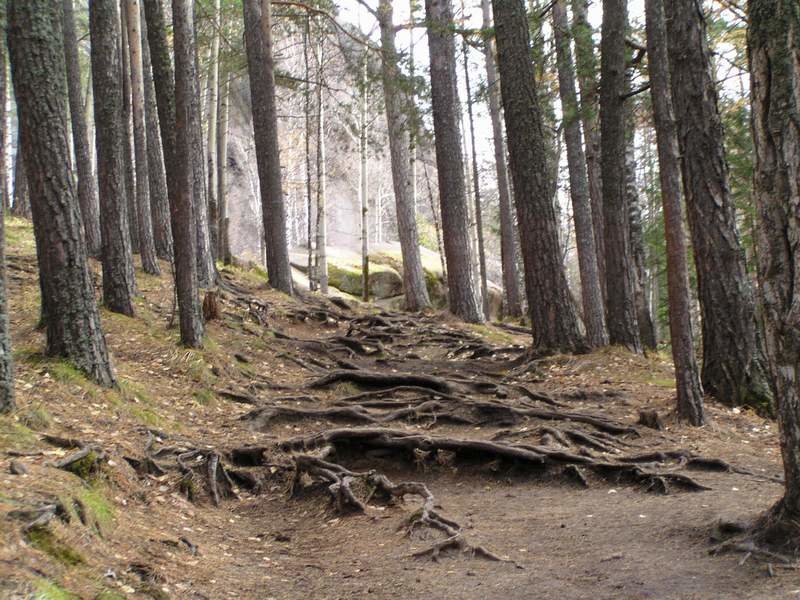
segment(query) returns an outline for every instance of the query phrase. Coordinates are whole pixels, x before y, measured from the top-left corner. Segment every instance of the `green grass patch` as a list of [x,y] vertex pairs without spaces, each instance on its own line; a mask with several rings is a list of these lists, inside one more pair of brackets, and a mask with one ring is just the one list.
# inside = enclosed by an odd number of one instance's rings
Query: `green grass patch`
[[38,442],[38,438],[32,430],[24,425],[15,421],[10,415],[0,416],[0,447],[7,449],[11,449],[23,451],[35,448]]
[[116,517],[115,510],[112,504],[106,497],[102,487],[97,485],[83,489],[76,495],[75,499],[82,505],[85,515],[90,522],[94,524],[97,530],[101,535],[108,531],[113,524]]
[[27,539],[31,546],[47,554],[60,563],[69,566],[75,566],[85,562],[82,556],[74,549],[56,535],[53,530],[46,526],[33,527],[25,534]]
[[216,399],[216,395],[211,389],[204,388],[193,393],[193,396],[197,403],[206,406],[210,405],[214,403]]
[[5,215],[5,241],[8,248],[16,253],[23,253],[30,254],[35,253],[35,239],[33,233],[32,222],[21,218]]
[[43,578],[38,578],[34,584],[35,591],[32,597],[35,600],[79,600],[79,596],[72,593],[50,580]]
[[42,405],[36,405],[28,408],[20,412],[18,416],[21,424],[30,429],[36,431],[43,431],[48,429],[52,425],[53,419],[49,412]]

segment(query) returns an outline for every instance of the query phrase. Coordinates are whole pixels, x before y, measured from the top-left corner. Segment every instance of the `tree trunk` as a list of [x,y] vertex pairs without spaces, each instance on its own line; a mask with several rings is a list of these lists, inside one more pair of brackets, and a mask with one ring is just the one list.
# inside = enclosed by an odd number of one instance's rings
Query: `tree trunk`
[[763,412],[770,411],[771,395],[767,382],[765,361],[757,327],[752,289],[746,272],[743,252],[736,228],[734,208],[728,182],[728,169],[724,154],[723,130],[717,105],[716,83],[712,77],[709,51],[701,3],[695,0],[667,0],[666,11],[671,15],[667,27],[672,83],[683,168],[683,182],[694,254],[702,316],[703,348],[702,378],[705,391],[724,403],[750,405]]
[[645,291],[646,271],[646,262],[640,198],[636,180],[636,168],[634,119],[633,110],[629,110],[628,127],[625,155],[625,183],[630,245],[634,266],[634,291],[640,339],[644,347],[649,350],[655,350],[657,346],[653,321],[649,308]]
[[575,55],[577,75],[580,93],[580,116],[582,124],[589,191],[592,213],[596,252],[602,294],[605,301],[605,241],[600,157],[600,142],[598,118],[598,88],[597,68],[592,29],[588,19],[588,0],[572,0],[572,10],[573,14],[572,33],[575,45]]
[[625,88],[625,38],[627,26],[627,0],[603,0],[603,13],[601,55],[601,83],[600,106],[601,141],[601,168],[604,220],[606,285],[606,312],[610,343],[623,345],[633,352],[642,353],[642,348],[639,334],[634,289],[634,267],[630,247],[624,172],[625,166],[625,114],[623,96]]
[[150,50],[162,141],[169,199],[172,234],[174,243],[175,283],[178,304],[181,342],[188,347],[202,346],[203,326],[198,295],[196,253],[196,236],[192,200],[193,171],[188,159],[191,142],[189,128],[189,105],[193,91],[190,77],[194,62],[190,45],[185,38],[193,35],[190,23],[191,8],[189,0],[172,0],[175,26],[176,70],[179,76],[174,79],[166,35],[166,28],[162,0],[144,0]]
[[530,36],[527,17],[523,0],[493,0],[500,75],[515,199],[519,221],[529,310],[537,353],[585,351],[586,344],[565,275],[558,236],[558,225],[551,193],[550,166],[547,161],[542,121],[531,53]]
[[316,87],[317,113],[317,140],[316,171],[317,175],[316,206],[316,255],[315,276],[322,294],[328,294],[327,238],[326,189],[327,185],[326,174],[325,121],[325,108],[322,81],[322,68],[324,56],[324,36],[319,42],[317,56],[317,83]]
[[63,0],[64,27],[64,46],[67,74],[67,81],[74,156],[77,175],[79,204],[86,238],[87,249],[90,255],[96,257],[100,255],[101,241],[98,199],[90,154],[90,145],[86,118],[84,110],[78,49],[73,10],[73,0]]
[[472,273],[468,208],[464,177],[464,165],[458,116],[459,112],[452,11],[450,0],[426,0],[426,8],[430,65],[431,94],[442,225],[447,268],[449,309],[456,316],[468,322],[483,322],[483,314],[478,303]]
[[135,166],[134,154],[132,150],[133,138],[131,92],[131,74],[128,48],[127,19],[126,11],[122,10],[120,15],[121,33],[118,49],[121,55],[122,105],[122,115],[124,125],[123,160],[125,194],[127,200],[128,226],[132,252],[135,254],[140,252]]
[[310,18],[306,15],[303,32],[303,47],[305,84],[303,89],[304,95],[304,125],[306,202],[307,224],[307,269],[310,291],[315,291],[317,287],[317,278],[314,266],[313,209],[312,185],[311,130],[311,76],[309,60],[309,48]]
[[796,342],[800,318],[796,268],[800,261],[800,250],[796,242],[800,237],[800,218],[797,210],[800,205],[800,127],[797,120],[800,109],[800,13],[796,0],[748,0],[748,54],[750,69],[753,138],[755,149],[755,197],[758,219],[758,267],[761,299],[766,330],[766,347],[781,438],[781,450],[784,466],[785,493],[781,500],[768,512],[759,525],[760,538],[777,546],[781,552],[796,553],[798,548],[800,513],[800,345]]
[[59,310],[46,310],[47,355],[67,358],[99,384],[109,387],[115,384],[95,299],[91,276],[88,269],[86,249],[75,191],[68,168],[69,156],[66,96],[66,71],[62,33],[63,15],[61,3],[50,0],[11,0],[9,7],[8,41],[26,164],[29,171],[34,227],[42,241],[38,258],[44,305]]
[[220,32],[222,25],[222,14],[220,0],[214,0],[213,9],[214,15],[212,24],[213,30],[207,81],[207,150],[208,201],[209,221],[209,232],[212,254],[218,256],[219,242],[219,213],[217,156],[218,98],[219,87]]
[[572,204],[580,274],[583,310],[587,331],[587,341],[593,348],[608,345],[608,333],[606,328],[601,281],[598,266],[593,224],[593,216],[589,193],[585,156],[582,144],[577,96],[569,33],[569,25],[564,0],[557,0],[553,6],[553,25],[558,65],[559,87],[563,118],[563,127],[566,146]]
[[367,121],[368,99],[368,56],[365,52],[362,62],[362,71],[359,114],[359,190],[361,213],[360,225],[362,264],[362,298],[364,302],[369,302],[369,240],[368,235],[369,231],[368,214],[368,172],[367,168],[368,156],[368,125]]
[[291,295],[293,289],[286,234],[286,222],[279,151],[277,113],[275,94],[274,60],[272,53],[271,10],[270,0],[256,0],[244,0],[245,31],[255,140],[260,187],[263,224],[266,244],[266,265],[270,286]]
[[423,169],[427,190],[429,203],[433,220],[437,243],[437,247],[444,281],[447,282],[447,269],[443,242],[442,240],[441,221],[436,209],[436,203],[434,197],[426,163],[423,162]]
[[125,0],[126,16],[125,21],[127,29],[131,82],[136,170],[136,201],[141,260],[143,269],[147,274],[160,275],[160,268],[158,263],[153,231],[153,221],[151,213],[147,135],[147,126],[145,116],[145,102],[143,65],[140,23],[140,9],[139,0]]
[[387,123],[389,131],[389,140],[393,185],[400,242],[403,262],[403,283],[405,298],[405,309],[416,312],[431,305],[421,260],[415,206],[412,161],[410,154],[413,122],[410,116],[412,99],[404,95],[393,26],[393,8],[391,0],[380,0],[378,10],[382,49],[382,79]]
[[477,239],[477,251],[479,262],[479,273],[481,289],[482,306],[485,319],[491,319],[488,290],[488,281],[485,248],[484,240],[479,171],[475,138],[475,131],[473,109],[473,104],[468,61],[468,46],[464,42],[463,49],[463,58],[464,76],[467,98],[468,120],[470,131],[472,170],[474,201],[474,211]]
[[[519,262],[514,235],[516,228],[514,220],[507,166],[505,142],[501,119],[499,80],[497,73],[493,36],[487,34],[484,38],[484,50],[487,78],[487,96],[493,135],[494,158],[497,180],[499,206],[502,273],[505,296],[505,315],[514,318],[522,317],[522,303],[517,266]],[[492,31],[491,0],[482,0],[483,30],[487,32]]]
[[140,18],[142,45],[142,56],[145,92],[145,106],[149,193],[152,216],[153,234],[157,256],[164,260],[172,261],[173,255],[173,240],[170,226],[169,203],[161,135],[159,127],[158,111],[149,46],[147,39],[147,26],[145,18]]
[[[9,325],[7,302],[8,295],[7,289],[4,226],[5,213],[9,205],[8,189],[5,185],[2,190],[2,201],[0,201],[0,414],[9,412],[15,408],[14,393],[13,363]],[[2,150],[0,167],[5,175],[6,102],[7,94],[6,45],[4,40],[0,40],[0,75],[2,76],[0,97],[3,121],[2,130]],[[6,8],[4,4],[0,9],[0,30],[6,30]]]
[[218,170],[217,182],[218,184],[217,199],[219,206],[219,238],[220,244],[219,255],[225,265],[229,265],[232,259],[230,245],[227,186],[227,153],[229,118],[229,99],[231,75],[226,73],[223,84],[220,90],[218,100],[219,105],[217,133],[218,137],[216,145],[218,155],[216,163]]
[[27,178],[25,173],[24,156],[21,149],[21,138],[20,125],[18,122],[17,140],[14,169],[14,177],[13,198],[12,213],[16,216],[28,219],[32,218],[31,217],[30,198]]
[[136,291],[127,207],[127,192],[125,184],[124,146],[129,144],[123,109],[123,92],[119,84],[122,74],[120,59],[120,19],[115,0],[93,0],[90,6],[91,60],[93,79],[101,229],[102,233],[103,301],[109,310],[130,316],[134,315],[133,298]]
[[196,252],[198,284],[202,287],[208,287],[214,284],[216,279],[216,270],[211,246],[207,182],[205,171],[205,142],[203,137],[201,92],[199,59],[197,45],[197,33],[195,12],[198,6],[193,0],[190,15],[192,53],[194,57],[192,65],[192,79],[193,93],[190,106],[191,153],[189,155],[193,171],[193,198],[196,232],[196,238],[197,248]]
[[669,317],[672,352],[675,370],[678,416],[694,425],[702,425],[704,421],[703,404],[703,392],[699,379],[692,332],[690,309],[690,293],[687,260],[687,248],[681,208],[680,164],[676,127],[670,89],[663,0],[646,0],[647,49],[649,60],[650,93],[652,101],[658,149],[661,190],[667,251],[667,266]]

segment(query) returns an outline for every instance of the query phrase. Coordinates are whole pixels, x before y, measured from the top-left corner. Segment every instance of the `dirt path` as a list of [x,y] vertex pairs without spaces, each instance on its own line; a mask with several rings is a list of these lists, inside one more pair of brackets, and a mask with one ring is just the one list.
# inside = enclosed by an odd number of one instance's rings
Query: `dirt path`
[[[118,393],[101,391],[63,364],[37,355],[42,335],[33,328],[37,315],[35,272],[29,255],[12,256],[12,315],[18,359],[20,411],[0,421],[0,598],[36,592],[46,599],[68,591],[82,598],[154,597],[195,598],[793,598],[800,592],[800,575],[775,564],[769,578],[766,563],[738,555],[710,556],[712,525],[717,518],[752,518],[778,498],[780,469],[773,425],[757,417],[710,404],[711,425],[697,431],[671,422],[670,364],[659,357],[637,358],[616,350],[529,363],[524,356],[525,334],[498,327],[466,327],[438,315],[376,314],[315,298],[299,303],[263,289],[253,273],[233,269],[225,274],[232,287],[221,294],[222,319],[211,324],[204,352],[181,351],[164,323],[170,314],[170,291],[163,280],[141,276],[136,320],[103,314],[122,388]],[[52,465],[77,449],[55,447],[45,434],[67,437],[102,450],[106,457],[93,472],[70,473]],[[376,474],[429,491],[436,499],[426,512],[418,494],[387,495]],[[48,503],[67,508],[45,524],[43,537],[24,530],[32,515],[19,515]],[[415,555],[449,540],[494,554],[500,561],[445,547],[436,561]],[[636,424],[641,409],[658,410],[667,428],[658,432]],[[12,460],[24,465],[27,475],[9,475]]]

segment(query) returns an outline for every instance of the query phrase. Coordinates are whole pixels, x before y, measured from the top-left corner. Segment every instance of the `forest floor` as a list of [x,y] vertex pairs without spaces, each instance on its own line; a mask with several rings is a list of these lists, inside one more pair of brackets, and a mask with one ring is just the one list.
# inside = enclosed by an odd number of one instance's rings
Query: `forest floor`
[[[12,332],[17,371],[17,412],[0,419],[0,598],[331,598],[800,598],[799,571],[741,554],[712,555],[714,524],[720,519],[750,519],[768,507],[781,495],[780,466],[775,423],[709,401],[710,424],[697,430],[673,422],[671,365],[663,356],[635,357],[615,348],[582,356],[558,356],[533,363],[523,360],[527,334],[504,325],[467,326],[439,314],[391,314],[312,297],[296,301],[268,289],[258,271],[229,267],[221,269],[228,288],[219,292],[219,318],[208,323],[204,350],[180,349],[176,330],[166,328],[173,307],[169,267],[157,278],[138,272],[137,316],[131,319],[103,311],[102,317],[121,389],[101,390],[64,362],[43,357],[43,333],[37,330],[39,295],[34,248],[29,225],[10,219],[7,228]],[[637,424],[640,410],[657,410],[665,422],[660,432]]]

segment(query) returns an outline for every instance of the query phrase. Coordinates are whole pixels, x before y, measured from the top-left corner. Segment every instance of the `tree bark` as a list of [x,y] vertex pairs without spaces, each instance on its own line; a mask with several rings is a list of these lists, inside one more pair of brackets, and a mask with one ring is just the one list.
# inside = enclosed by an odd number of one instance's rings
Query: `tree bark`
[[142,9],[140,13],[145,100],[146,136],[147,143],[149,195],[151,208],[154,240],[157,256],[163,260],[172,261],[173,257],[173,240],[170,226],[169,203],[161,135],[159,127],[158,111],[149,46],[147,39],[147,23]]
[[92,169],[89,138],[86,117],[84,110],[78,47],[73,10],[73,0],[63,0],[64,27],[64,46],[67,74],[67,83],[74,155],[77,174],[79,204],[85,233],[87,248],[90,256],[100,256],[101,240],[98,197],[96,189],[96,183]]
[[196,251],[198,284],[202,287],[208,287],[214,284],[216,279],[216,268],[211,247],[207,182],[205,170],[205,145],[202,124],[202,110],[199,59],[197,44],[197,34],[195,13],[197,6],[193,0],[190,17],[192,53],[194,57],[192,65],[192,81],[193,91],[190,107],[191,154],[190,154],[193,173],[193,198],[196,232],[196,239],[197,247]]
[[483,322],[483,314],[478,303],[472,273],[468,208],[464,177],[464,165],[459,124],[459,103],[458,99],[452,9],[450,0],[425,0],[426,8],[430,65],[431,94],[443,237],[447,268],[449,309],[454,315],[468,322]]
[[379,0],[378,17],[381,31],[382,63],[382,80],[387,123],[388,127],[393,186],[403,265],[403,282],[406,310],[419,311],[431,305],[421,260],[416,216],[411,153],[412,141],[411,98],[404,96],[393,23],[393,8],[391,0]]
[[765,361],[756,319],[753,295],[735,222],[735,211],[728,184],[728,169],[724,154],[723,129],[717,105],[716,84],[712,76],[702,4],[695,0],[667,0],[666,9],[671,16],[667,24],[672,83],[683,168],[683,184],[693,245],[702,318],[703,344],[703,384],[706,391],[724,403],[750,405],[761,411],[770,411],[771,395],[767,382]]
[[217,181],[218,185],[217,199],[219,206],[219,240],[220,244],[219,255],[224,264],[229,265],[232,259],[230,245],[228,207],[227,182],[227,153],[229,118],[230,73],[226,73],[218,98],[219,107],[218,112],[217,141],[216,146],[218,154],[216,164],[218,171]]
[[592,29],[588,19],[588,0],[572,0],[572,10],[573,14],[572,33],[575,45],[575,55],[577,75],[580,93],[580,116],[582,124],[589,191],[592,213],[596,252],[602,294],[605,300],[605,240],[600,156],[600,142],[598,118],[598,88],[597,68]]
[[140,9],[139,0],[125,0],[130,72],[136,171],[136,203],[141,260],[143,269],[147,274],[160,275],[154,238],[150,199],[147,130],[145,115],[145,90],[140,23]]
[[766,347],[781,439],[785,486],[784,496],[759,523],[761,537],[784,551],[797,552],[800,514],[800,345],[797,338],[800,325],[797,267],[800,262],[800,249],[795,241],[800,237],[800,124],[797,119],[800,108],[800,10],[795,0],[748,0],[748,54],[750,70],[753,139],[755,148],[755,197],[758,219],[758,267],[761,299],[766,330]]
[[672,352],[675,370],[678,416],[694,425],[702,425],[704,421],[703,394],[696,363],[690,312],[690,292],[687,259],[687,248],[681,208],[680,163],[677,133],[670,89],[669,71],[665,30],[665,18],[663,0],[646,0],[646,23],[650,86],[658,149],[660,178],[667,251],[667,266],[669,317]]
[[558,236],[558,225],[551,193],[550,166],[547,161],[542,121],[533,65],[527,15],[523,0],[493,0],[499,68],[514,191],[521,236],[529,314],[531,318],[535,348],[539,353],[585,351],[587,347],[566,278]]
[[63,43],[63,6],[51,0],[10,0],[8,38],[12,73],[21,124],[22,145],[29,174],[34,228],[43,239],[38,256],[43,305],[59,309],[46,311],[47,355],[66,357],[99,384],[109,387],[115,384],[88,268],[86,249],[74,186],[68,169],[69,155],[66,96],[66,71]]
[[[5,213],[9,206],[8,189],[4,182],[2,193],[3,197],[0,203],[0,414],[9,412],[15,408],[13,365],[7,303],[8,294],[7,289],[4,227]],[[7,94],[6,45],[5,40],[0,40],[0,75],[2,79],[0,83],[0,110],[2,110],[2,151],[0,155],[0,167],[5,180],[6,159],[5,155],[6,149],[5,141],[6,137],[6,102]],[[0,10],[0,30],[6,30],[6,5],[1,5]]]
[[14,177],[13,198],[12,213],[16,216],[28,219],[31,218],[30,198],[27,178],[25,173],[24,156],[21,147],[21,139],[20,124],[18,124],[17,141],[14,169]]
[[266,265],[270,286],[291,295],[293,287],[286,235],[286,222],[279,151],[277,113],[275,90],[274,60],[272,53],[271,4],[269,0],[255,0],[244,0],[245,31],[255,140],[260,187],[263,225],[266,243]]
[[593,348],[608,345],[608,333],[606,328],[602,289],[594,237],[593,216],[590,199],[584,150],[582,144],[579,112],[567,14],[564,0],[557,0],[552,8],[553,24],[558,65],[559,91],[562,107],[564,136],[566,145],[571,195],[580,273],[583,311],[587,332],[587,341]]
[[193,67],[194,61],[190,46],[187,51],[186,35],[193,36],[189,19],[191,7],[188,0],[173,0],[173,10],[176,38],[176,71],[180,70],[179,77],[174,79],[166,35],[166,27],[162,0],[144,0],[149,43],[163,148],[170,208],[171,227],[174,245],[175,283],[178,304],[181,342],[188,347],[202,346],[203,326],[198,295],[196,251],[196,234],[192,201],[193,170],[188,159],[191,142],[189,130],[189,105],[193,92],[189,69]]
[[627,26],[627,0],[603,0],[603,12],[601,54],[601,84],[600,107],[601,145],[601,172],[604,220],[606,288],[606,314],[610,343],[623,345],[633,352],[642,353],[642,348],[638,328],[634,290],[633,263],[630,247],[624,172],[625,166],[625,115],[623,95],[625,87],[625,38]]
[[369,214],[368,205],[368,124],[367,119],[369,86],[368,75],[368,55],[365,51],[362,61],[360,88],[359,127],[359,190],[361,214],[360,224],[362,265],[362,301],[369,302],[369,227],[368,218]]
[[488,289],[488,282],[482,214],[479,169],[477,158],[477,152],[475,138],[475,132],[472,95],[468,61],[468,46],[464,42],[463,49],[463,58],[464,76],[467,98],[468,120],[470,132],[471,154],[474,203],[474,212],[477,243],[477,251],[479,263],[479,274],[481,290],[482,306],[485,319],[490,320],[490,311]]
[[219,241],[219,211],[217,153],[218,127],[218,97],[220,85],[219,77],[220,73],[220,30],[222,26],[222,14],[220,0],[214,0],[213,8],[214,14],[212,26],[213,30],[207,81],[208,98],[207,121],[207,158],[209,225],[209,231],[212,253],[218,257]]
[[657,346],[654,326],[645,291],[646,271],[646,261],[640,197],[636,179],[635,131],[633,110],[629,110],[628,127],[625,154],[625,184],[630,246],[634,267],[634,294],[640,339],[645,349],[655,350]]
[[[490,119],[492,124],[495,169],[497,178],[500,226],[501,259],[503,284],[505,295],[505,315],[514,318],[522,317],[522,303],[518,272],[519,259],[514,234],[517,228],[514,219],[507,165],[506,150],[501,113],[500,82],[497,74],[494,39],[492,35],[484,36],[484,50],[487,78],[487,95]],[[481,0],[483,19],[483,30],[487,32],[492,31],[491,0]]]
[[120,59],[120,19],[115,0],[93,0],[90,6],[91,60],[93,78],[98,175],[102,240],[103,300],[109,310],[130,316],[134,315],[133,298],[136,292],[127,205],[127,190],[125,184],[124,146],[129,143],[123,110],[123,92],[119,84],[122,74]]
[[122,148],[123,154],[124,182],[127,205],[129,234],[132,252],[135,254],[140,252],[138,216],[134,154],[132,149],[133,141],[131,89],[131,78],[130,61],[128,49],[127,19],[125,9],[119,13],[121,32],[119,40],[118,51],[121,55],[122,116],[124,125],[124,140]]
[[322,82],[324,51],[324,36],[318,42],[318,51],[316,55],[317,69],[316,95],[317,111],[317,143],[316,166],[317,183],[316,196],[316,253],[315,276],[321,293],[327,295],[328,291],[327,236],[327,186],[325,106]]

